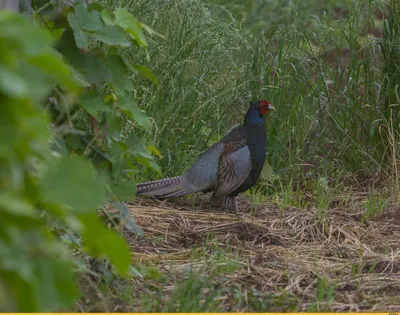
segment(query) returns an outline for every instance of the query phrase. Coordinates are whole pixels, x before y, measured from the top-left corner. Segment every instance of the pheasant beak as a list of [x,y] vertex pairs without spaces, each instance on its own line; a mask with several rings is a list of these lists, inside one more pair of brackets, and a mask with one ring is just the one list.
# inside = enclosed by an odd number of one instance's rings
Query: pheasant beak
[[269,110],[274,110],[275,112],[275,109],[273,105],[271,104],[269,104],[267,108]]

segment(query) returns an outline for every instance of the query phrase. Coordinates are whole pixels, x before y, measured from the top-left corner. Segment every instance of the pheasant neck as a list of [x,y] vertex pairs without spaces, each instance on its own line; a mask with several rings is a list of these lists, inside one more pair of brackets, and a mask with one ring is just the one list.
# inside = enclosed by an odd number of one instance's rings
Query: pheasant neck
[[246,114],[244,120],[244,124],[264,124],[265,122],[264,116],[261,115],[258,109],[250,109]]

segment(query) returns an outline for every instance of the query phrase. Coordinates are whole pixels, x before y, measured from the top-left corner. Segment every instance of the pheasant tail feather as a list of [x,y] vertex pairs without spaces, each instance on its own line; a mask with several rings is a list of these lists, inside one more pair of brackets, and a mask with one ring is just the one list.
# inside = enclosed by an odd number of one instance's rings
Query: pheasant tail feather
[[184,196],[191,193],[196,192],[191,185],[187,183],[187,182],[183,176],[179,176],[177,177],[167,178],[159,180],[146,182],[137,184],[137,194],[140,195],[153,196],[158,198],[177,197]]

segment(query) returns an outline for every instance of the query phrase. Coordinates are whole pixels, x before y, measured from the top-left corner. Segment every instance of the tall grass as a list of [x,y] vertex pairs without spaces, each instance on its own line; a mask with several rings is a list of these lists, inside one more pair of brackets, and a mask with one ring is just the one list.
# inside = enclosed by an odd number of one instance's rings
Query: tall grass
[[[183,172],[198,154],[224,134],[233,124],[240,123],[250,99],[268,98],[278,110],[268,118],[268,161],[282,181],[302,182],[306,178],[323,176],[332,180],[348,177],[359,179],[382,175],[389,178],[393,173],[391,169],[397,160],[397,140],[400,127],[397,107],[399,103],[400,59],[399,25],[400,6],[396,0],[384,1],[350,0],[332,1],[262,1],[188,0],[160,1],[141,0],[123,2],[138,18],[166,37],[165,40],[150,35],[150,67],[159,79],[161,87],[157,88],[144,81],[137,82],[137,95],[141,106],[154,121],[152,132],[147,140],[158,148],[164,157],[160,162],[165,175],[172,176]],[[142,179],[153,179],[155,175],[142,172]],[[126,51],[127,56],[137,56],[140,51]],[[145,55],[140,57],[146,63]]]
[[[135,1],[129,6],[139,18],[167,38],[163,40],[155,37],[150,42],[151,68],[160,82],[160,88],[148,87],[137,91],[141,106],[154,121],[150,141],[161,151],[164,157],[160,162],[165,173],[171,175],[183,172],[194,157],[214,141],[220,138],[232,122],[240,122],[249,98],[247,86],[249,79],[246,75],[244,66],[236,61],[242,59],[246,44],[245,38],[238,29],[228,23],[214,19],[210,8],[201,1],[180,1]],[[128,54],[136,55],[139,51],[129,51]],[[147,82],[139,82],[142,87]]]

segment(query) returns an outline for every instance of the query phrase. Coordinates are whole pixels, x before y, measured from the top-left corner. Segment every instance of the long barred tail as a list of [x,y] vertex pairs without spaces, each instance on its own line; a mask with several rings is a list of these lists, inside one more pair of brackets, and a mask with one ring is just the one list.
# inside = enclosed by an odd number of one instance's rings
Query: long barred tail
[[191,185],[185,180],[184,176],[177,176],[179,177],[167,178],[159,180],[146,182],[137,184],[137,195],[153,196],[157,198],[179,197],[198,191]]

